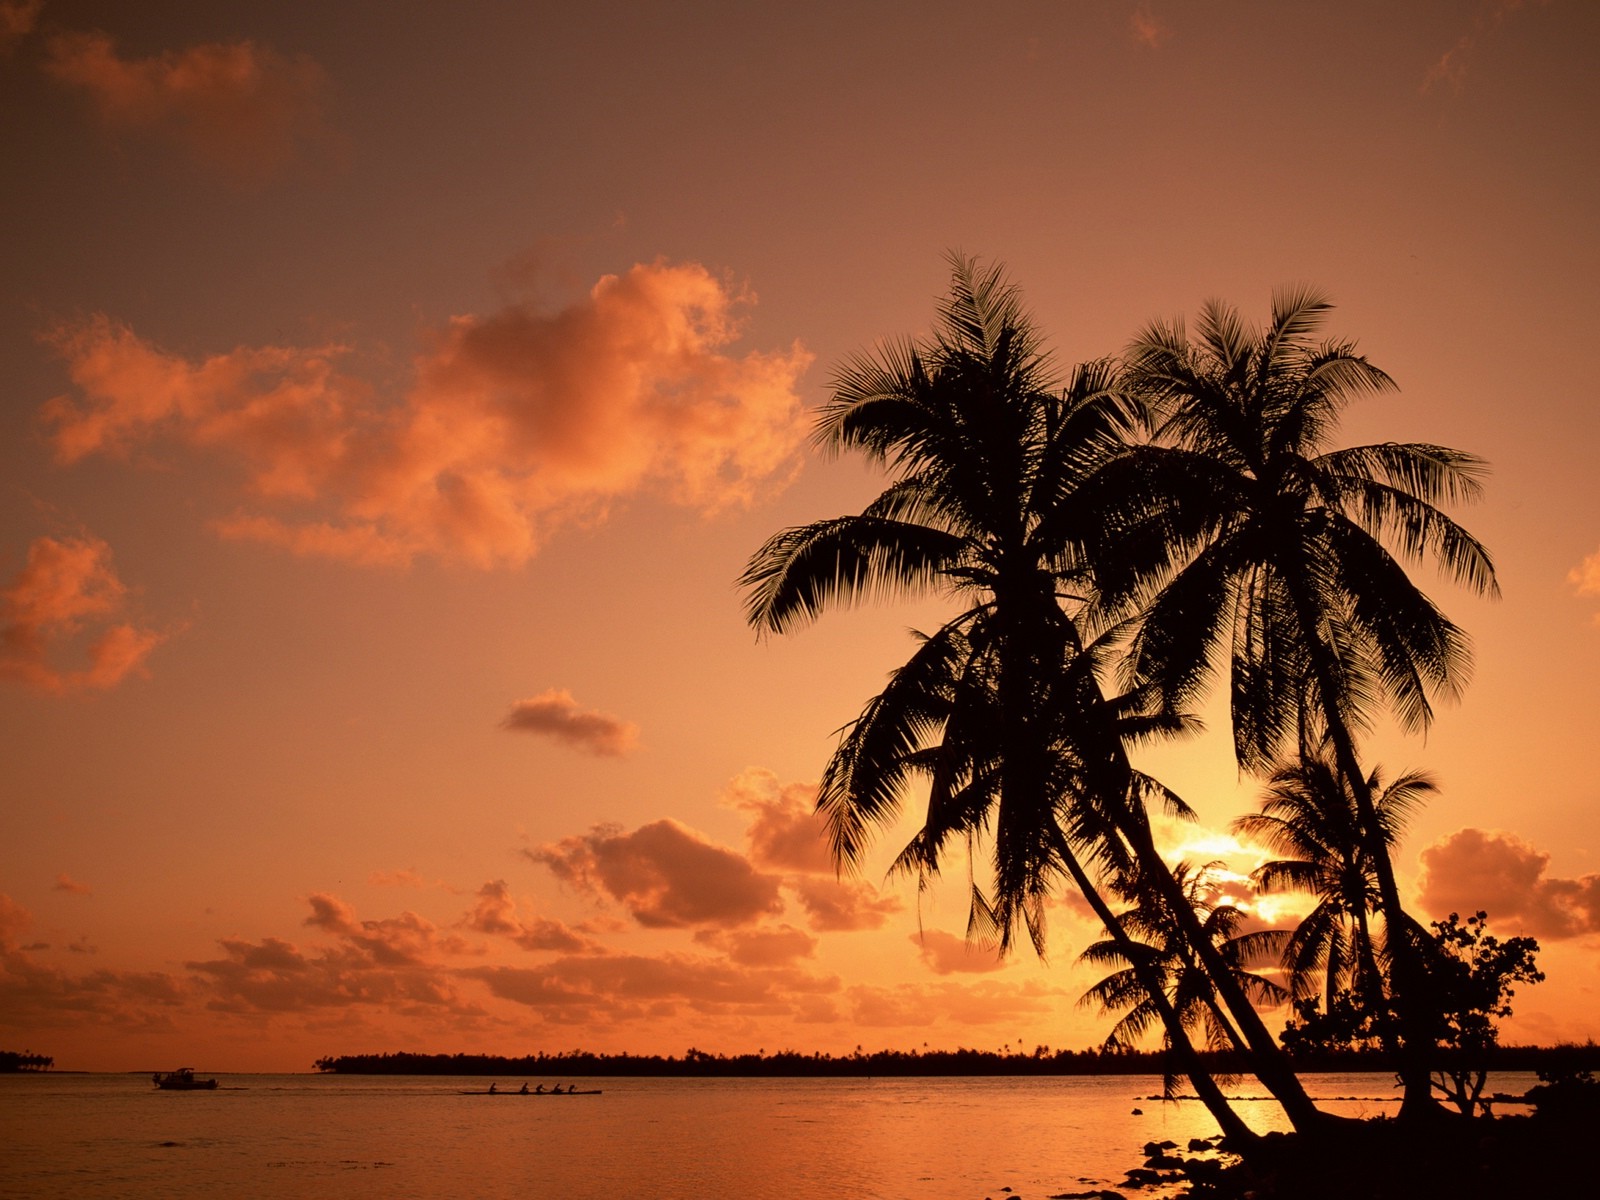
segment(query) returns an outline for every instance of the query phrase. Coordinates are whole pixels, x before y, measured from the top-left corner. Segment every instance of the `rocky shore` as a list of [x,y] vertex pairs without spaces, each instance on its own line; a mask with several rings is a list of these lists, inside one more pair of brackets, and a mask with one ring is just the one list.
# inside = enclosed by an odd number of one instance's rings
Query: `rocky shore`
[[1589,1195],[1597,1176],[1592,1124],[1537,1116],[1512,1116],[1492,1119],[1443,1119],[1422,1129],[1384,1118],[1336,1127],[1322,1134],[1267,1134],[1245,1160],[1221,1147],[1219,1139],[1193,1141],[1184,1149],[1167,1142],[1146,1144],[1144,1162],[1113,1188],[1062,1195],[1103,1200],[1131,1200],[1154,1191],[1199,1200],[1411,1200],[1432,1195],[1457,1200],[1498,1200]]

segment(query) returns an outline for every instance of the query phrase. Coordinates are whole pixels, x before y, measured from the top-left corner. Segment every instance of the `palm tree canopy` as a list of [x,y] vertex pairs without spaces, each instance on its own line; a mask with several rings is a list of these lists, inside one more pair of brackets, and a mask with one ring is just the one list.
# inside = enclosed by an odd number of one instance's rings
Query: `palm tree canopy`
[[[1368,943],[1368,919],[1380,910],[1377,867],[1363,832],[1356,799],[1330,754],[1303,757],[1272,774],[1259,811],[1234,820],[1233,832],[1283,857],[1264,862],[1251,877],[1261,894],[1297,892],[1315,896],[1318,901],[1283,947],[1283,962],[1296,997],[1309,998],[1321,990],[1331,996],[1340,989],[1359,990],[1361,972],[1374,970],[1388,957],[1383,946]],[[1437,788],[1426,773],[1409,772],[1385,784],[1381,769],[1375,769],[1367,780],[1383,845],[1393,848],[1409,819]]]
[[[1127,350],[1127,382],[1148,404],[1151,438],[1099,473],[1095,493],[1102,522],[1092,530],[1104,606],[1112,610],[1148,605],[1126,666],[1135,681],[1159,680],[1179,706],[1188,706],[1208,687],[1216,657],[1227,650],[1236,752],[1247,769],[1268,769],[1290,743],[1315,745],[1330,720],[1358,729],[1385,703],[1408,730],[1426,728],[1436,697],[1452,695],[1463,683],[1471,660],[1468,639],[1410,580],[1401,561],[1427,560],[1474,593],[1497,593],[1492,560],[1484,547],[1440,508],[1478,497],[1485,466],[1473,455],[1428,443],[1387,444],[1329,449],[1342,410],[1356,398],[1393,391],[1394,382],[1347,343],[1314,338],[1331,305],[1320,294],[1304,289],[1277,293],[1266,329],[1251,328],[1229,305],[1206,304],[1192,338],[1181,321],[1151,324]],[[1337,670],[1320,676],[1313,666],[1318,646],[1333,649]]]
[[[1081,481],[1122,449],[1137,415],[1104,362],[1079,367],[1065,387],[1004,269],[952,255],[952,284],[930,338],[888,344],[844,362],[817,424],[816,441],[826,452],[858,451],[886,469],[890,483],[863,511],[779,532],[755,552],[741,578],[748,621],[762,633],[781,633],[813,619],[828,607],[897,594],[936,591],[957,601],[957,615],[929,636],[849,727],[824,775],[819,802],[840,867],[857,868],[872,832],[896,819],[907,780],[916,775],[932,781],[926,822],[896,864],[927,879],[952,838],[968,846],[993,842],[994,898],[973,891],[974,927],[998,929],[1003,946],[1019,922],[1041,946],[1043,895],[1063,870],[1072,841],[1091,845],[1107,825],[1082,798],[1112,770],[1121,739],[1173,729],[1182,722],[1156,705],[1154,689],[1135,688],[1115,703],[1103,701],[1097,673],[1113,639],[1086,648],[1067,609],[1084,576],[1074,498]],[[1133,786],[1125,770],[1115,778],[1123,798]]]

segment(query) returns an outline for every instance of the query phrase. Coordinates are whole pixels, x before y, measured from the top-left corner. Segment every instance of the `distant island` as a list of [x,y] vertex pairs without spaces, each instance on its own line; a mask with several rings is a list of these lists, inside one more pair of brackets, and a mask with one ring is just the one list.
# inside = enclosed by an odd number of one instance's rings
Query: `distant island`
[[53,1056],[38,1054],[29,1051],[20,1052],[8,1051],[0,1051],[0,1073],[15,1073],[27,1071],[48,1071],[54,1066]]
[[[317,1059],[313,1067],[323,1073],[381,1075],[774,1077],[1151,1075],[1173,1070],[1164,1052],[1098,1049],[1056,1050],[1041,1046],[1031,1053],[1004,1053],[969,1049],[910,1051],[883,1050],[839,1056],[791,1051],[725,1056],[691,1048],[681,1057],[672,1056],[595,1053],[579,1050],[514,1057],[478,1054],[431,1054],[407,1052],[330,1056]],[[1600,1069],[1600,1047],[1591,1041],[1583,1045],[1496,1047],[1490,1065],[1496,1071],[1536,1071],[1556,1065],[1579,1069]],[[1297,1057],[1297,1067],[1305,1072],[1392,1071],[1395,1065],[1381,1051],[1342,1051]],[[1245,1074],[1244,1062],[1227,1053],[1208,1054],[1208,1065],[1221,1074]]]

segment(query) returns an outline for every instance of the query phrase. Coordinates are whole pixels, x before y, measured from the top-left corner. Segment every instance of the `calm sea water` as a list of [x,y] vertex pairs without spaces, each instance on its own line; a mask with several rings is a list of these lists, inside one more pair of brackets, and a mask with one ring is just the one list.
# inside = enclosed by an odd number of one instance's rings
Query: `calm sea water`
[[[147,1075],[0,1076],[0,1197],[102,1197],[419,1197],[806,1200],[1028,1200],[1120,1181],[1146,1141],[1210,1136],[1216,1129],[1199,1103],[1148,1101],[1160,1083],[1145,1077],[805,1080],[608,1079],[576,1082],[604,1094],[563,1098],[461,1095],[459,1089],[488,1087],[482,1078],[222,1074],[215,1092],[156,1092]],[[1391,1075],[1310,1076],[1310,1091],[1319,1098],[1362,1097],[1324,1105],[1356,1116],[1396,1110]],[[1274,1105],[1246,1101],[1239,1110],[1258,1131],[1283,1127]],[[1498,1089],[1518,1093],[1535,1081],[1532,1075],[1498,1078]]]

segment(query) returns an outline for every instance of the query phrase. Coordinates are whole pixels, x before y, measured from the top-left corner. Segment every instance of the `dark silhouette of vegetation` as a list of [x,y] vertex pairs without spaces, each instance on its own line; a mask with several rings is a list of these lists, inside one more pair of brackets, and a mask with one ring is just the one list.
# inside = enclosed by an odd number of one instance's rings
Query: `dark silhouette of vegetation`
[[[1182,802],[1131,767],[1126,743],[1179,730],[1185,722],[1148,686],[1107,697],[1101,686],[1115,641],[1087,639],[1077,618],[1093,585],[1080,528],[1080,491],[1123,447],[1139,415],[1106,363],[1081,366],[1063,389],[1017,292],[1000,270],[954,257],[951,290],[931,339],[888,345],[844,364],[818,424],[817,441],[831,452],[858,451],[886,469],[890,485],[862,512],[782,531],[755,552],[743,576],[749,621],[762,632],[781,634],[826,609],[884,593],[937,592],[954,602],[958,614],[928,636],[846,731],[824,773],[818,802],[841,870],[858,870],[871,834],[897,816],[908,781],[922,778],[930,788],[923,825],[894,863],[927,885],[952,849],[986,859],[970,890],[969,936],[1009,949],[1020,928],[1043,951],[1045,897],[1066,881],[1078,888],[1143,984],[1174,1053],[1225,1131],[1249,1135],[1207,1074],[1157,974],[1117,921],[1105,892],[1159,896],[1217,974],[1225,973],[1152,841],[1145,805],[1152,798],[1181,813]],[[1251,1021],[1261,1059],[1277,1050],[1254,1012],[1227,978],[1216,984]],[[1297,1092],[1292,1072],[1260,1069],[1269,1087]],[[1302,1092],[1284,1102],[1312,1111]]]
[[[927,789],[923,823],[891,867],[928,885],[957,854],[971,879],[968,936],[1010,951],[1021,933],[1043,953],[1045,898],[1065,885],[1077,888],[1106,931],[1086,957],[1116,970],[1085,997],[1118,1017],[1110,1046],[1160,1031],[1165,1067],[1187,1075],[1234,1147],[1258,1144],[1215,1084],[1220,1061],[1256,1076],[1298,1129],[1319,1140],[1338,1133],[1307,1095],[1298,1073],[1314,1063],[1387,1063],[1404,1081],[1403,1122],[1442,1115],[1435,1089],[1467,1115],[1483,1108],[1483,1069],[1502,1060],[1494,1022],[1509,1013],[1510,984],[1538,982],[1530,941],[1488,939],[1478,917],[1425,928],[1402,909],[1391,857],[1406,818],[1434,786],[1415,772],[1390,782],[1361,764],[1360,740],[1381,717],[1420,733],[1468,674],[1468,640],[1407,575],[1419,563],[1481,596],[1498,592],[1489,552],[1444,510],[1478,497],[1485,465],[1471,454],[1422,442],[1333,448],[1340,417],[1350,403],[1396,386],[1347,341],[1319,337],[1331,304],[1310,288],[1277,293],[1264,329],[1219,302],[1204,306],[1192,337],[1182,321],[1149,324],[1119,358],[1079,365],[1063,385],[1004,270],[952,256],[952,286],[930,338],[887,344],[840,367],[816,437],[827,451],[860,453],[885,470],[887,489],[862,511],[778,532],[753,555],[742,578],[750,623],[763,634],[784,634],[835,606],[892,595],[938,594],[955,607],[846,729],[822,777],[818,803],[840,871],[859,871],[873,836],[896,820],[913,784]],[[1131,764],[1139,742],[1181,734],[1219,674],[1227,680],[1234,751],[1242,769],[1270,778],[1264,807],[1237,828],[1279,854],[1254,877],[1259,892],[1307,891],[1317,903],[1298,930],[1248,933],[1200,872],[1166,863],[1152,835],[1151,805],[1186,817],[1184,802]],[[1286,994],[1255,969],[1275,953],[1298,1008],[1284,1050],[1259,1012]]]
[[[1321,753],[1279,768],[1271,777],[1259,812],[1235,820],[1234,832],[1284,857],[1263,863],[1252,879],[1260,894],[1303,893],[1317,897],[1317,906],[1302,920],[1283,948],[1283,963],[1296,1000],[1310,1000],[1319,990],[1329,1012],[1339,991],[1350,992],[1372,1008],[1384,1007],[1382,949],[1372,936],[1370,917],[1377,906],[1376,868],[1367,849],[1354,796],[1330,756]],[[1397,843],[1405,820],[1436,786],[1426,775],[1408,773],[1385,786],[1376,770],[1367,780],[1383,841],[1388,847]]]
[[[1503,941],[1487,933],[1487,914],[1480,912],[1463,920],[1455,913],[1431,926],[1423,986],[1433,1027],[1432,1087],[1463,1115],[1488,1114],[1491,1104],[1483,1091],[1498,1038],[1497,1020],[1510,1016],[1516,985],[1539,983],[1544,977],[1534,964],[1539,944],[1530,937],[1516,937]],[[1393,1045],[1388,1030],[1397,1022],[1391,1008],[1369,1003],[1357,993],[1343,990],[1324,1008],[1319,998],[1301,1002],[1283,1037],[1294,1052]]]
[[30,1051],[17,1052],[11,1051],[0,1051],[0,1073],[14,1073],[28,1071],[47,1071],[53,1068],[54,1060],[52,1056],[37,1054]]
[[1398,1017],[1407,1108],[1418,1115],[1431,1110],[1430,1041],[1421,943],[1410,937],[1384,833],[1356,742],[1382,711],[1413,732],[1428,728],[1435,699],[1458,691],[1471,661],[1466,637],[1408,577],[1400,559],[1430,563],[1475,593],[1498,592],[1490,555],[1438,506],[1477,498],[1485,465],[1471,454],[1423,442],[1328,448],[1339,418],[1352,399],[1393,391],[1393,381],[1346,342],[1315,337],[1331,306],[1321,294],[1304,288],[1276,294],[1266,328],[1251,329],[1229,305],[1204,305],[1193,339],[1181,321],[1150,324],[1128,347],[1126,381],[1151,406],[1153,437],[1116,459],[1104,477],[1096,572],[1107,605],[1139,610],[1140,624],[1125,666],[1131,679],[1156,683],[1177,706],[1195,702],[1208,689],[1217,659],[1226,655],[1235,751],[1242,768],[1266,772],[1327,747],[1355,803],[1359,830],[1374,877],[1388,955],[1387,998]]
[[[792,1051],[728,1055],[691,1048],[681,1056],[606,1054],[576,1050],[515,1056],[403,1052],[328,1056],[315,1060],[316,1071],[339,1074],[603,1077],[872,1077],[1158,1075],[1171,1069],[1171,1056],[1163,1052],[1105,1048],[1074,1050],[1039,1046],[1030,1051],[1001,1052],[971,1049],[906,1051],[884,1050],[838,1055]],[[1494,1047],[1489,1060],[1494,1071],[1529,1071],[1573,1073],[1600,1068],[1600,1045],[1551,1047]],[[1381,1051],[1346,1049],[1304,1054],[1296,1061],[1308,1073],[1393,1069],[1390,1058]],[[1222,1075],[1238,1073],[1243,1068],[1243,1055],[1205,1051],[1201,1057],[1211,1071]]]

